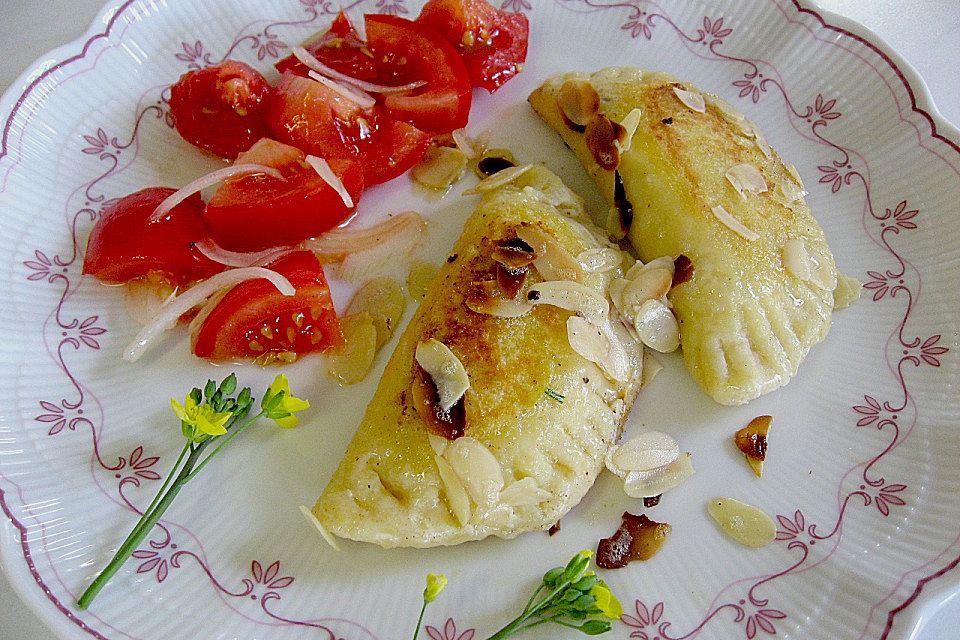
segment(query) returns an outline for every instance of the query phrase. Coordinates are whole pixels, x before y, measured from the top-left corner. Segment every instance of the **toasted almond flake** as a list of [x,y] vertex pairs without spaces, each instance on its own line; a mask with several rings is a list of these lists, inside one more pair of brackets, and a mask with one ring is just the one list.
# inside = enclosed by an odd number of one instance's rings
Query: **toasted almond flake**
[[[631,337],[621,323],[617,322],[615,325],[608,320],[602,324],[600,328],[610,345],[607,359],[600,363],[601,368],[608,377],[617,382],[622,383],[629,379],[631,364],[631,358],[624,343],[634,344],[635,340]],[[636,362],[636,366],[642,366],[642,361]],[[616,328],[621,328],[623,332],[618,332]]]
[[435,434],[431,432],[427,433],[429,443],[435,454],[442,455],[451,441],[446,438]]
[[444,344],[431,337],[427,341],[418,343],[415,352],[415,360],[430,376],[436,387],[439,398],[439,405],[442,411],[447,412],[464,394],[470,386],[469,378],[466,369],[458,357]]
[[485,506],[495,503],[504,485],[503,475],[499,463],[493,454],[482,442],[470,436],[463,436],[451,442],[444,451],[443,457],[450,465],[462,482],[465,488],[476,504]]
[[594,363],[599,364],[605,361],[608,357],[610,349],[610,343],[604,335],[602,330],[581,317],[575,315],[568,318],[567,323],[567,335],[570,346],[577,354]]
[[482,180],[474,187],[463,192],[464,195],[471,195],[485,193],[494,190],[511,182],[532,168],[534,166],[528,163],[527,165],[517,166],[504,169]]
[[602,273],[613,270],[619,267],[622,261],[622,254],[619,250],[608,247],[596,247],[585,250],[577,255],[577,260],[585,272],[590,273]]
[[391,339],[402,318],[406,308],[406,299],[399,283],[391,277],[378,277],[366,283],[355,293],[346,310],[347,315],[367,312],[375,325],[377,337],[376,348],[378,350]]
[[818,257],[816,254],[810,253],[811,271],[809,282],[815,286],[827,291],[834,291],[838,282],[838,278],[836,270],[827,261],[822,255]]
[[782,196],[782,204],[788,206],[804,197],[807,193],[806,191],[793,182],[781,180],[777,185]]
[[431,263],[423,261],[414,261],[410,267],[406,282],[408,292],[411,298],[415,300],[421,300],[425,297],[430,286],[437,274],[437,267]]
[[557,93],[558,106],[562,114],[573,124],[582,127],[586,125],[599,113],[600,97],[596,90],[588,80],[577,78],[569,78],[561,85]]
[[804,240],[795,238],[787,241],[782,250],[782,259],[784,266],[788,273],[801,280],[806,281],[811,280],[812,266],[810,257],[806,248],[806,244]]
[[768,446],[769,431],[773,421],[773,417],[769,415],[762,415],[754,418],[744,427],[734,434],[734,443],[743,454],[747,462],[757,477],[762,477],[763,467]]
[[742,163],[732,166],[726,171],[725,176],[741,196],[746,192],[754,195],[768,191],[768,186],[761,172],[754,165]]
[[757,548],[765,546],[775,539],[777,527],[771,517],[758,508],[731,498],[721,497],[716,497],[707,505],[708,512],[720,527],[722,531],[738,543],[748,547]]
[[477,153],[469,139],[464,128],[460,128],[452,131],[451,136],[457,148],[466,158],[471,159],[476,157]]
[[634,318],[643,304],[651,300],[660,300],[668,293],[671,286],[673,276],[671,271],[663,268],[653,268],[639,273],[635,278],[626,285],[621,294],[621,311],[630,318]]
[[680,453],[678,444],[671,436],[657,431],[651,431],[642,433],[635,437],[614,448],[611,458],[611,464],[627,472],[632,471],[648,471],[668,465],[677,459]]
[[743,224],[721,206],[717,205],[712,207],[711,211],[718,220],[733,231],[747,240],[752,242],[759,239],[760,235]]
[[307,72],[309,77],[336,92],[348,100],[356,104],[362,109],[368,111],[376,104],[375,99],[365,92],[359,89],[352,89],[344,84],[335,80],[326,77],[311,69]]
[[518,237],[532,247],[537,256],[533,264],[542,277],[546,280],[567,280],[580,282],[583,278],[584,272],[578,260],[568,251],[550,234],[538,226],[530,225],[517,227],[516,233]]
[[663,368],[663,366],[650,349],[645,347],[643,353],[642,367],[640,387],[642,389],[648,386]]
[[305,160],[328,185],[335,190],[342,200],[344,205],[349,209],[354,207],[354,203],[352,197],[341,180],[332,170],[326,160],[313,155],[307,155]]
[[552,498],[553,494],[539,487],[535,479],[531,477],[525,477],[506,486],[500,493],[500,501],[505,504],[512,506],[526,506],[538,504]]
[[411,171],[411,177],[419,184],[438,191],[444,191],[461,177],[467,165],[467,157],[459,149],[447,147],[430,147],[420,162],[415,165]]
[[641,305],[634,322],[634,326],[641,341],[647,346],[661,353],[671,352],[679,348],[679,328],[675,317],[670,309],[662,301],[652,298]]
[[624,277],[630,280],[635,279],[641,274],[648,271],[656,269],[666,269],[673,276],[675,269],[675,260],[668,256],[660,256],[645,264],[638,261],[628,270]]
[[470,521],[471,513],[470,498],[463,483],[448,461],[440,455],[436,455],[434,459],[436,463],[449,508],[460,526],[464,526]]
[[686,106],[692,110],[700,113],[704,113],[706,109],[704,98],[701,94],[685,90],[679,87],[673,87],[673,90],[678,99]]
[[835,310],[844,309],[860,299],[862,290],[862,283],[855,278],[840,273],[838,279],[837,285],[833,292]]
[[538,283],[530,288],[527,293],[527,300],[535,305],[547,304],[575,312],[593,325],[600,326],[607,320],[609,313],[609,301],[592,288],[577,282],[568,281],[550,281]]
[[692,465],[692,457],[690,453],[682,453],[674,461],[667,465],[648,471],[632,471],[627,473],[624,482],[624,490],[627,495],[634,498],[644,498],[658,496],[677,486],[694,474],[694,469]]
[[372,367],[377,351],[378,332],[374,320],[368,312],[364,312],[346,315],[341,318],[341,327],[344,338],[344,344],[327,358],[328,374],[341,385],[355,384],[365,379]]
[[632,146],[632,139],[637,129],[641,119],[641,109],[635,108],[628,113],[620,123],[624,131],[624,142],[617,142],[621,154],[629,151]]
[[615,308],[622,313],[625,313],[623,303],[622,294],[629,282],[629,281],[623,278],[614,278],[608,285],[607,295],[614,304]]
[[623,126],[601,114],[597,114],[586,126],[583,137],[584,143],[594,160],[601,169],[608,171],[613,171],[619,167],[620,161],[620,148],[626,141],[626,133]]
[[335,537],[324,527],[308,507],[304,505],[300,505],[299,509],[307,521],[316,528],[323,538],[335,551],[339,551],[340,549]]
[[497,317],[512,318],[519,317],[529,313],[534,306],[524,301],[507,298],[496,280],[474,283],[466,298],[465,303],[468,308],[476,313]]

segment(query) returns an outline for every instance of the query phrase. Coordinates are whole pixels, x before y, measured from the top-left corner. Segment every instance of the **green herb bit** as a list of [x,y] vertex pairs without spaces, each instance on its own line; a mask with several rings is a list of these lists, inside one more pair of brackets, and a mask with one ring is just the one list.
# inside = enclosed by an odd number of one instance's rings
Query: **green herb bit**
[[188,393],[182,404],[175,399],[171,400],[171,407],[180,423],[180,430],[186,441],[173,467],[156,495],[109,563],[98,575],[77,601],[78,609],[86,609],[154,527],[181,490],[192,479],[226,446],[251,425],[261,418],[271,419],[283,428],[293,428],[299,423],[295,413],[310,407],[309,403],[291,394],[287,378],[282,374],[278,375],[265,392],[260,403],[260,411],[253,416],[249,415],[254,403],[250,388],[244,388],[236,396],[237,378],[232,373],[218,385],[210,379],[202,391],[196,387]]
[[413,636],[413,640],[417,640],[421,627],[427,605],[433,601],[443,590],[447,586],[448,581],[445,575],[429,573],[426,579],[426,586],[423,592],[423,602]]
[[545,391],[545,395],[559,403],[564,403],[565,396],[552,389],[548,387]]
[[619,619],[623,614],[623,607],[604,582],[588,569],[592,552],[585,550],[574,556],[566,566],[553,568],[543,576],[542,583],[534,593],[521,614],[487,640],[501,640],[542,624],[551,623],[576,630],[588,635],[598,635],[611,630],[611,622]]

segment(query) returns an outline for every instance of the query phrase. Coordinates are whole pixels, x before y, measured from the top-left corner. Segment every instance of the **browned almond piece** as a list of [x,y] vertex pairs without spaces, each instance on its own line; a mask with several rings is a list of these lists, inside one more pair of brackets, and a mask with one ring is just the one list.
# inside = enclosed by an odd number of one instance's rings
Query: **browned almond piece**
[[626,135],[625,129],[617,123],[602,115],[598,114],[586,125],[584,136],[585,143],[596,163],[604,170],[613,171],[618,168],[620,161],[620,153],[618,144]]
[[528,269],[527,267],[513,268],[509,268],[499,263],[496,268],[497,281],[503,294],[508,298],[514,299],[523,287],[526,280]]
[[491,257],[497,262],[507,268],[512,269],[518,269],[529,266],[539,257],[530,245],[519,238],[514,238],[508,240],[500,241],[491,254]]
[[560,111],[570,123],[582,127],[587,125],[599,111],[600,100],[599,95],[595,88],[586,80],[573,78],[565,81],[559,90],[557,98]]
[[661,494],[655,496],[643,498],[644,507],[649,508],[653,507],[658,505],[663,495]]
[[688,281],[692,278],[694,271],[694,266],[690,258],[681,253],[674,261],[674,274],[671,286],[675,287]]
[[447,411],[442,410],[436,386],[430,376],[418,363],[414,362],[413,367],[413,378],[411,386],[412,402],[418,414],[433,434],[443,437],[449,440],[454,440],[464,435],[465,431],[465,410],[463,396]]
[[548,535],[552,536],[561,531],[561,524],[559,520],[549,527],[548,531]]
[[761,477],[767,448],[767,437],[773,418],[767,414],[752,419],[748,425],[736,432],[734,436],[734,441],[737,447],[743,454],[757,477]]
[[663,545],[672,531],[671,525],[650,520],[645,514],[634,515],[624,511],[621,525],[610,538],[601,539],[598,546],[596,560],[598,566],[607,569],[621,568],[636,560],[644,561],[653,557]]

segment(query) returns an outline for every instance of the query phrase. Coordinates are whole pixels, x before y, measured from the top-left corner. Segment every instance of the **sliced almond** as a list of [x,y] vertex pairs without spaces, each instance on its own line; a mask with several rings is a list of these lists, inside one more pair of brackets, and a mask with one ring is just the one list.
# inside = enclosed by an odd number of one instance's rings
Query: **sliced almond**
[[391,339],[395,330],[401,321],[406,308],[406,299],[399,283],[391,277],[380,277],[372,280],[361,287],[356,293],[347,308],[346,313],[350,314],[369,313],[377,330],[377,342],[376,346],[378,350]]
[[504,266],[510,269],[519,269],[532,264],[538,257],[533,248],[519,237],[500,241],[491,253],[492,259]]
[[575,315],[567,319],[567,333],[569,344],[575,352],[591,362],[598,364],[605,362],[609,356],[610,344],[600,328],[592,324],[583,318]]
[[448,461],[438,454],[434,459],[437,465],[439,474],[449,508],[460,526],[464,526],[469,522],[471,515],[470,498],[463,483]]
[[500,171],[482,180],[474,187],[463,192],[464,195],[471,195],[480,194],[492,191],[505,185],[516,179],[531,169],[533,165],[527,164],[527,165],[511,167]]
[[474,437],[464,436],[450,443],[446,448],[443,455],[462,482],[468,493],[478,505],[489,505],[494,503],[504,486],[503,475],[498,461],[486,446]]
[[504,295],[501,285],[495,280],[477,282],[472,285],[467,295],[465,303],[468,308],[476,313],[498,317],[513,318],[522,316],[530,312],[533,306],[525,301],[508,298]]
[[655,269],[666,269],[673,275],[675,268],[675,260],[668,256],[661,256],[646,263],[637,260],[626,273],[624,277],[629,280],[636,279],[642,273]]
[[365,311],[357,314],[347,315],[341,318],[341,327],[344,338],[344,344],[336,351],[330,354],[328,358],[328,374],[343,385],[355,384],[365,379],[372,367],[377,350],[378,332],[372,316]]
[[672,352],[678,348],[680,343],[679,327],[676,319],[669,307],[658,299],[648,300],[641,305],[634,320],[634,327],[641,341],[647,346],[659,352],[664,353]]
[[608,300],[591,287],[568,280],[542,282],[534,285],[527,291],[527,299],[531,304],[538,305],[546,304],[575,312],[592,324],[599,326],[606,322],[609,314],[609,304]]
[[464,394],[470,386],[468,375],[464,366],[458,357],[445,345],[433,337],[426,341],[418,343],[415,354],[416,361],[430,376],[436,386],[440,409],[446,413]]
[[725,176],[741,196],[746,192],[754,195],[768,191],[768,186],[761,172],[754,166],[750,164],[742,163],[731,167],[726,171]]
[[642,114],[639,108],[634,108],[628,113],[620,123],[624,130],[624,141],[617,143],[621,154],[629,151],[632,146],[632,139],[639,125]]
[[572,123],[582,127],[587,125],[599,112],[600,100],[599,94],[588,80],[577,78],[572,78],[565,81],[558,90],[557,96],[558,106],[563,115]]
[[444,191],[461,177],[467,165],[467,157],[460,149],[447,147],[439,147],[433,146],[428,149],[422,160],[411,169],[411,176],[414,181],[428,188],[440,191]]
[[598,566],[605,569],[621,568],[633,561],[644,561],[654,557],[671,534],[672,528],[669,524],[652,521],[644,514],[636,515],[624,512],[621,525],[611,538],[601,539],[598,545],[596,561]]
[[704,113],[706,109],[704,98],[701,94],[683,89],[675,86],[673,90],[678,99],[686,106],[692,110],[700,113]]
[[711,211],[718,220],[730,229],[747,240],[752,242],[760,238],[759,234],[745,226],[722,206],[719,205],[712,207]]
[[648,431],[635,437],[614,448],[611,458],[611,462],[614,466],[627,471],[649,471],[670,464],[679,457],[679,447],[676,441],[669,435],[655,431]]
[[600,168],[607,171],[614,171],[620,165],[620,153],[619,149],[626,135],[624,128],[618,123],[612,121],[605,116],[598,114],[587,124],[584,134],[584,142],[592,157]]
[[571,280],[579,282],[583,280],[584,273],[580,264],[574,256],[562,246],[554,237],[538,226],[530,225],[524,225],[516,229],[517,236],[532,247],[537,256],[534,266],[545,280]]
[[663,366],[655,357],[651,349],[644,347],[642,365],[640,388],[642,389],[648,386],[663,368]]
[[526,477],[507,486],[500,493],[500,501],[505,504],[512,506],[526,506],[535,505],[553,498],[553,494],[541,488],[533,477]]
[[761,477],[768,444],[768,434],[773,418],[767,414],[753,418],[744,428],[737,431],[734,436],[734,443],[743,454],[757,477]]
[[720,527],[722,531],[738,543],[748,547],[757,548],[765,546],[774,540],[776,535],[776,525],[770,516],[758,508],[730,498],[722,497],[716,497],[708,505],[708,512]]
[[634,498],[643,498],[657,496],[677,486],[694,474],[694,469],[692,465],[692,457],[690,453],[682,453],[678,458],[668,465],[649,471],[632,471],[627,473],[624,480],[624,490],[627,495]]
[[647,302],[653,300],[659,300],[666,296],[672,284],[673,275],[671,270],[660,268],[653,268],[645,271],[641,271],[637,277],[626,285],[621,294],[622,311],[630,317],[634,317],[638,314],[641,307]]
[[435,454],[442,455],[451,441],[448,439],[430,432],[427,433],[429,443]]
[[841,273],[838,278],[838,282],[836,287],[833,292],[835,310],[846,308],[855,302],[860,299],[863,285],[859,280]]
[[822,257],[818,259],[817,255],[810,253],[811,269],[811,274],[809,282],[815,286],[827,291],[834,291],[838,282],[838,277],[835,269],[829,264]]
[[807,281],[811,279],[811,262],[804,239],[791,239],[786,242],[782,250],[782,261],[787,272],[800,280]]

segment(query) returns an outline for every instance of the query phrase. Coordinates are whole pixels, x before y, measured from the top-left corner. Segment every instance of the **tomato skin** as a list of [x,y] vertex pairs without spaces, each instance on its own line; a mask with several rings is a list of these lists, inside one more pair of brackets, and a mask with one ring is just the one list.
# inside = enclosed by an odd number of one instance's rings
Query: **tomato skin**
[[232,159],[268,133],[263,111],[271,89],[264,76],[248,65],[230,59],[218,65],[185,73],[171,88],[170,107],[174,125],[182,137],[192,144],[226,159]]
[[417,22],[432,28],[457,48],[462,56],[473,86],[483,88],[492,93],[520,71],[527,55],[529,24],[526,15],[497,9],[484,0],[429,0],[422,10]]
[[[302,46],[324,64],[353,78],[369,81],[376,81],[378,73],[372,54],[360,38],[345,13],[341,10],[327,31],[319,34]],[[291,54],[274,65],[281,74],[289,70],[297,75],[307,77],[309,68]]]
[[208,236],[208,230],[202,216],[204,205],[198,193],[192,195],[155,223],[148,220],[158,205],[175,190],[171,188],[152,187],[125,196],[102,213],[90,234],[84,259],[83,272],[103,282],[115,284],[122,283],[157,272],[161,273],[174,284],[182,284],[213,275],[226,268],[208,259],[195,248],[194,244]]
[[364,184],[368,186],[385,182],[405,173],[422,159],[428,148],[433,136],[420,130],[408,123],[387,118],[382,118],[378,130],[374,138],[362,148],[363,158]]
[[[338,193],[323,180],[305,160],[305,154],[297,148],[266,138],[259,141],[237,161],[263,164],[278,169],[286,180],[281,180],[262,174],[238,176],[227,179],[207,204],[204,214],[211,236],[220,246],[233,251],[256,251],[272,247],[293,245],[330,229],[347,219],[354,209],[346,207]],[[327,161],[332,170],[341,180],[356,204],[359,200],[363,187],[363,167],[354,161],[334,158]]]
[[308,251],[297,251],[282,257],[266,266],[288,278],[297,291],[293,296],[284,296],[269,282],[263,279],[246,281],[230,289],[203,321],[192,339],[192,350],[195,355],[215,361],[255,358],[271,352],[292,352],[300,355],[316,351],[323,351],[343,345],[343,337],[322,267],[315,255]]
[[411,92],[385,95],[384,105],[392,116],[409,123],[421,130],[440,133],[448,132],[466,125],[471,103],[471,87],[467,70],[457,50],[431,29],[397,16],[367,14],[365,18],[368,45],[378,60],[387,60],[381,70],[381,80],[387,72],[397,84],[423,79],[429,84]]

